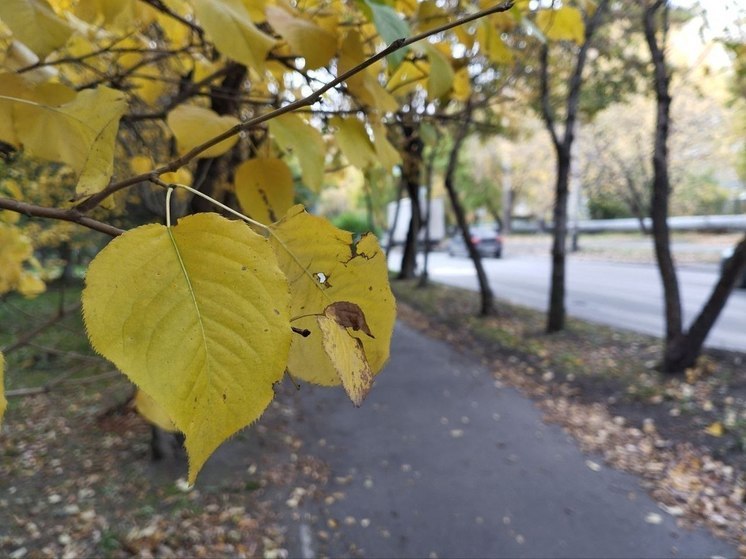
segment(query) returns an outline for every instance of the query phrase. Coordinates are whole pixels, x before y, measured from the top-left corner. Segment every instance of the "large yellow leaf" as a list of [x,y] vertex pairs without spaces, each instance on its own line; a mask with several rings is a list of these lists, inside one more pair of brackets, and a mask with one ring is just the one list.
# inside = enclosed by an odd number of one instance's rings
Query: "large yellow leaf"
[[177,431],[176,427],[171,419],[162,407],[151,397],[141,389],[137,389],[133,403],[137,412],[150,423],[166,431],[171,432]]
[[430,64],[420,61],[416,63],[409,60],[404,60],[396,69],[388,81],[386,88],[392,94],[400,97],[405,96],[416,89],[420,85],[424,86],[428,77]]
[[315,69],[325,66],[331,59],[337,51],[337,36],[308,20],[294,15],[279,7],[269,6],[266,10],[267,19],[274,29],[285,39],[296,54],[304,57],[307,69]]
[[[231,115],[221,116],[209,109],[192,105],[180,105],[169,113],[167,117],[167,123],[176,138],[179,152],[183,154],[226,131],[241,122]],[[217,157],[225,153],[233,147],[239,139],[237,134],[199,153],[198,157],[203,158]]]
[[281,149],[297,157],[302,170],[303,183],[309,188],[318,191],[323,183],[325,165],[326,145],[320,132],[309,124],[299,116],[294,114],[286,114],[270,120],[269,125],[270,132]]
[[477,29],[477,40],[480,44],[483,51],[491,61],[497,64],[510,64],[513,60],[513,54],[501,38],[500,34],[490,22],[488,19],[481,21]]
[[263,72],[267,55],[274,46],[276,42],[273,38],[259,30],[252,20],[250,14],[241,0],[193,0],[195,11],[199,22],[220,51],[225,55],[258,71]]
[[570,40],[581,46],[585,39],[585,26],[581,12],[576,8],[568,6],[564,6],[557,9],[543,9],[538,11],[536,17],[536,23],[539,28],[547,38],[555,40]]
[[16,38],[27,46],[43,60],[49,53],[63,46],[74,31],[66,22],[58,17],[46,0],[1,0],[0,5],[0,20],[10,28]]
[[0,351],[0,426],[2,426],[2,422],[3,418],[7,405],[7,401],[5,397],[4,386],[4,369],[5,363],[3,354]]
[[360,340],[372,375],[379,373],[389,356],[389,349],[395,318],[395,302],[389,286],[386,259],[374,235],[366,234],[356,243],[352,234],[335,227],[325,219],[306,213],[301,206],[294,206],[282,220],[272,226],[273,234],[270,239],[281,268],[289,279],[291,290],[291,312],[293,326],[311,333],[306,337],[298,335],[293,336],[287,370],[293,375],[310,382],[325,385],[339,385],[341,381],[339,373],[324,347],[317,317],[322,316],[331,304],[342,301],[357,305],[365,319],[370,335],[362,330],[348,330],[349,335]]
[[123,92],[104,87],[82,90],[76,94],[64,86],[48,84],[32,88],[0,74],[0,122],[0,139],[12,144],[22,146],[29,155],[67,164],[78,174],[78,195],[86,195],[100,190],[108,183],[113,171],[113,155],[119,120],[127,106]]
[[294,193],[292,173],[286,163],[280,159],[274,158],[255,158],[243,162],[237,169],[235,173],[235,191],[240,204],[245,213],[261,223],[268,224],[278,220],[293,205]]
[[373,166],[377,163],[377,155],[374,147],[365,129],[363,122],[354,117],[333,117],[330,121],[331,125],[337,128],[336,140],[338,145],[350,164],[354,165],[360,169],[364,169]]
[[154,224],[137,227],[114,240],[90,263],[83,295],[83,311],[88,334],[94,349],[106,357],[159,404],[186,438],[186,448],[190,458],[189,479],[192,483],[207,458],[224,440],[259,417],[273,397],[273,384],[281,379],[287,359],[291,333],[288,312],[288,284],[276,261],[268,242],[241,222],[228,220],[215,214],[198,214],[184,218],[172,228]]

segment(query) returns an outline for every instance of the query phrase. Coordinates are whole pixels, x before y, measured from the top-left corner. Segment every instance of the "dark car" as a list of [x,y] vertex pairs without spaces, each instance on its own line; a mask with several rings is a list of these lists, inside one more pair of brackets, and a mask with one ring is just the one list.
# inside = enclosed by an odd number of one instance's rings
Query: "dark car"
[[[729,259],[733,256],[734,251],[733,247],[725,250],[722,254],[721,265],[721,274],[725,265]],[[744,270],[741,275],[741,276],[737,281],[735,285],[735,289],[746,289],[746,270]]]
[[[503,241],[497,226],[493,224],[491,225],[483,225],[471,226],[469,230],[471,243],[483,257],[489,257],[502,258]],[[468,256],[468,251],[460,232],[450,239],[448,250],[449,256]]]

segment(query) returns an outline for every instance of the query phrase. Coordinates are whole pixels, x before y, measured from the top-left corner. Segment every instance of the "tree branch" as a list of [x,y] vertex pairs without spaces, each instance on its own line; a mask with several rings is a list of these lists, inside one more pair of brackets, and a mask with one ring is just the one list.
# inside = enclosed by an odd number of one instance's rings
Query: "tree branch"
[[513,0],[507,0],[507,2],[426,31],[408,38],[397,39],[381,51],[336,78],[304,98],[239,124],[217,136],[192,149],[188,152],[166,164],[146,173],[139,174],[111,184],[103,190],[75,206],[79,212],[86,212],[98,206],[105,198],[122,189],[147,180],[152,177],[175,171],[191,161],[204,151],[228,138],[255,127],[267,121],[307,106],[313,105],[322,95],[394,52],[426,38],[492,14],[507,11],[513,6]]
[[0,198],[0,209],[10,210],[31,217],[41,217],[73,222],[93,230],[101,232],[111,236],[116,236],[121,235],[124,231],[118,228],[91,218],[85,215],[80,211],[74,208],[70,209],[62,209],[46,207],[22,202],[12,199],[4,198]]

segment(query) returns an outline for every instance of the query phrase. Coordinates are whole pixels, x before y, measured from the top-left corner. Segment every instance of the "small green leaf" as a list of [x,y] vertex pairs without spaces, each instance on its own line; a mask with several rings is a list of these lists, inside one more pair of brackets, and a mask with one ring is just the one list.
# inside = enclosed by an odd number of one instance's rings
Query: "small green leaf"
[[[363,7],[363,11],[374,24],[382,39],[389,45],[399,39],[410,37],[410,30],[408,24],[402,19],[394,9],[375,0],[357,0],[359,4]],[[387,59],[392,69],[397,67],[404,59],[408,51],[406,47],[389,55]]]

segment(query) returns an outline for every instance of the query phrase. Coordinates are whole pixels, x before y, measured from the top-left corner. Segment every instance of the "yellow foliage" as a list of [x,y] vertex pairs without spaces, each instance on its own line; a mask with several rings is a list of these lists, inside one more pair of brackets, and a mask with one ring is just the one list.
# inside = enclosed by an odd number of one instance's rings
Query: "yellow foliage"
[[538,11],[536,17],[536,23],[539,28],[547,38],[555,40],[566,40],[573,41],[580,46],[585,41],[585,26],[581,12],[576,8],[568,6],[564,6],[557,9],[543,9]]
[[267,19],[274,29],[285,39],[296,54],[302,56],[306,62],[306,68],[314,69],[326,66],[337,51],[337,39],[336,35],[308,20],[290,13],[284,9],[277,7],[271,6],[266,9]]
[[449,57],[442,52],[437,46],[428,44],[426,50],[430,63],[430,69],[427,84],[428,99],[434,100],[442,97],[448,94],[452,90],[454,79],[454,72]]
[[48,54],[64,45],[74,30],[57,15],[46,0],[1,0],[0,5],[0,18],[12,31],[16,39],[28,46],[40,58],[45,58]]
[[193,0],[195,11],[199,21],[209,37],[223,54],[263,73],[266,56],[276,43],[274,39],[257,28],[244,4],[241,0]]
[[189,483],[193,483],[206,458],[227,438],[259,417],[273,397],[272,385],[282,377],[287,359],[291,333],[288,311],[288,286],[267,241],[244,224],[206,213],[185,217],[171,229],[155,224],[138,227],[113,240],[90,264],[83,294],[83,313],[91,344],[157,402],[185,436],[189,460]]
[[278,220],[293,204],[294,195],[293,178],[291,171],[285,162],[276,158],[255,158],[243,162],[235,171],[235,191],[240,204],[245,213],[261,223],[268,224]]
[[324,316],[329,305],[341,301],[356,304],[365,320],[371,336],[361,331],[347,332],[360,341],[372,375],[379,373],[389,356],[389,347],[395,319],[395,302],[388,283],[388,272],[385,257],[374,235],[366,234],[356,244],[351,233],[338,229],[324,219],[306,213],[301,206],[294,206],[281,221],[273,225],[270,240],[280,266],[290,280],[291,294],[291,313],[293,326],[311,331],[307,337],[293,336],[287,368],[290,374],[307,381],[324,385],[337,385],[341,383],[340,375],[325,346],[317,317]]
[[297,157],[301,167],[303,182],[308,188],[317,191],[321,188],[323,182],[326,152],[326,145],[321,134],[301,117],[295,114],[286,114],[270,120],[269,125],[270,133],[282,150]]
[[44,291],[45,286],[34,273],[25,269],[23,265],[33,263],[33,247],[29,238],[16,227],[5,223],[0,223],[0,295],[12,291],[17,291],[26,296],[34,296]]
[[[180,154],[185,153],[240,123],[238,119],[232,116],[221,116],[209,109],[192,105],[180,105],[169,113],[167,117],[167,123],[176,138]],[[203,151],[198,157],[203,158],[217,157],[225,153],[233,147],[238,140],[238,135],[233,136]]]
[[376,152],[362,121],[354,117],[334,117],[330,120],[330,124],[337,129],[336,136],[338,145],[350,164],[355,166],[362,170],[375,165],[378,161]]

